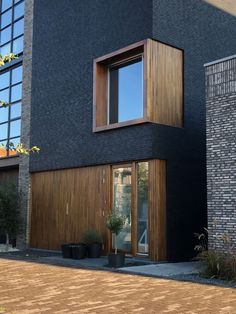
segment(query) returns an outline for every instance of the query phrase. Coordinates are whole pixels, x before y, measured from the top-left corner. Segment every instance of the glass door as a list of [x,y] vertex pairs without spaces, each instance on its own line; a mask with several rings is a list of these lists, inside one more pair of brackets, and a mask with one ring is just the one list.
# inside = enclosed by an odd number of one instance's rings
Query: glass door
[[[132,188],[131,184],[132,176],[132,167],[130,166],[125,167],[113,168],[113,210],[117,211],[126,217],[126,221],[124,226],[122,230],[116,238],[118,251],[119,250],[129,253],[131,252],[131,227],[132,219],[131,215],[132,197]],[[111,242],[114,244],[114,241]]]
[[137,164],[137,218],[137,253],[140,254],[148,254],[148,180],[148,162],[141,162]]
[[[149,171],[148,162],[133,162],[132,164],[117,166],[113,167],[113,209],[126,217],[126,221],[124,226],[117,238],[117,246],[118,250],[128,253],[132,253],[132,255],[148,255],[149,251],[149,247],[148,243],[149,239],[148,235],[149,231],[149,221],[148,217],[149,213],[148,204],[148,193]],[[114,249],[114,241],[112,241],[112,246]]]

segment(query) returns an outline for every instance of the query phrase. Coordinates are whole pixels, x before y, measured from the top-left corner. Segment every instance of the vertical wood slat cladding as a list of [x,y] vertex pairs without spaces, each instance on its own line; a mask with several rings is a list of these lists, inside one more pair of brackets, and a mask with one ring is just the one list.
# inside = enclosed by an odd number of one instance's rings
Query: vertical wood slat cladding
[[99,166],[97,167],[92,167],[46,172],[32,174],[32,201],[31,224],[31,231],[30,246],[35,248],[52,249],[60,249],[61,243],[76,242],[81,241],[83,232],[89,229],[97,229],[102,233],[105,243],[105,251],[107,251],[108,244],[106,240],[107,238],[107,229],[105,225],[105,221],[110,209],[110,166]]
[[[112,207],[112,193],[113,189],[112,180],[112,168],[109,164],[104,166],[98,166],[64,170],[36,173],[31,175],[32,191],[31,204],[32,208],[31,213],[31,219],[30,246],[36,248],[50,249],[55,250],[60,249],[60,245],[64,243],[77,242],[81,241],[83,232],[89,229],[97,229],[102,233],[104,241],[104,253],[107,253],[111,248],[111,237],[109,232],[106,227],[106,218]],[[148,197],[149,203],[149,255],[152,260],[166,260],[166,176],[165,172],[166,165],[165,161],[159,160],[151,160],[149,163],[149,193]],[[137,200],[136,163],[132,161],[132,244],[132,254],[135,256],[137,252]]]
[[107,124],[107,111],[108,93],[107,89],[108,81],[107,68],[102,65],[102,64],[94,62],[94,67],[93,88],[93,101],[94,105],[93,112],[93,128],[99,127]]
[[183,54],[181,50],[172,47],[159,42],[151,40],[147,40],[147,104],[148,118],[153,122],[179,127],[183,127]]
[[150,160],[149,163],[149,255],[151,260],[160,261],[166,261],[166,162],[163,160]]
[[[132,124],[151,122],[163,124],[178,127],[183,127],[183,54],[182,50],[173,47],[151,39],[147,39],[94,60],[94,100],[93,98],[94,108],[93,131],[95,132],[113,128],[121,127]],[[133,56],[138,53],[143,53],[144,60],[143,83],[144,89],[143,94],[144,108],[144,113],[143,117],[135,120],[118,123],[108,124],[107,117],[108,107],[108,69],[110,64],[115,61],[125,61],[125,58]]]

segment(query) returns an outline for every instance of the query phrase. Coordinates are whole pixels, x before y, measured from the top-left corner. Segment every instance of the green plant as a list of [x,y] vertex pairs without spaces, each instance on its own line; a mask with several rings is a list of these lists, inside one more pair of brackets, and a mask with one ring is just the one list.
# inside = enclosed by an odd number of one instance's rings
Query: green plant
[[90,229],[85,232],[84,233],[82,239],[85,244],[90,245],[88,244],[99,243],[103,243],[103,241],[101,233],[95,229]]
[[217,250],[211,250],[207,249],[208,243],[207,239],[208,231],[205,227],[204,232],[200,234],[194,234],[198,237],[199,244],[195,246],[195,249],[198,253],[196,259],[204,262],[205,267],[201,274],[203,277],[210,278],[216,278],[231,281],[236,281],[236,257],[232,243],[231,239],[227,234],[223,234],[220,238],[224,245],[226,253],[223,253]]
[[21,220],[20,216],[19,205],[19,194],[17,188],[14,184],[9,184],[9,185],[2,187],[0,187],[0,225],[6,236],[6,243],[7,249],[8,251],[9,244],[9,240],[10,236],[16,237],[16,236],[20,231]]
[[117,243],[116,239],[118,234],[120,233],[124,226],[126,219],[127,218],[123,215],[121,215],[118,211],[114,211],[107,217],[107,221],[106,225],[109,230],[116,236],[114,237],[115,243],[115,254],[117,254]]

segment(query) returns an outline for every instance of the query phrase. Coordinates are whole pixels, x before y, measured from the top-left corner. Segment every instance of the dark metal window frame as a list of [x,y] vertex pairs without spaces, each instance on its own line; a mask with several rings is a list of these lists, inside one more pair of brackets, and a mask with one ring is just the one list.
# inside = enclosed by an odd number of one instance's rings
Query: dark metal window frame
[[[12,6],[7,9],[3,11],[1,11],[2,4],[2,0],[0,0],[0,31],[4,30],[10,26],[11,26],[11,39],[2,45],[0,45],[0,49],[5,46],[5,45],[10,44],[11,48],[10,47],[10,52],[13,52],[13,42],[17,39],[24,36],[24,33],[16,37],[13,37],[13,35],[14,27],[13,27],[15,23],[22,19],[24,19],[24,14],[20,17],[15,20],[14,19],[14,7],[22,3],[24,3],[24,0],[19,0],[21,1],[16,2],[16,0],[12,0]],[[5,27],[1,28],[1,18],[2,14],[6,13],[6,12],[11,10],[12,8],[12,16],[11,23],[7,24]],[[18,55],[22,55],[23,53],[23,51],[18,54]]]

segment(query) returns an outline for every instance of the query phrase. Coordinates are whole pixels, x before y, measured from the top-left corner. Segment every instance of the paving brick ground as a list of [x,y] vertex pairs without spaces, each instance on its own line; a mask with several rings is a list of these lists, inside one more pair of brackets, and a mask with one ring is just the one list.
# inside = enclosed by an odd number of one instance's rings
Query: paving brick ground
[[101,271],[68,268],[22,261],[16,261],[4,259],[0,259],[0,307],[6,313],[28,314],[31,313],[62,313],[120,313],[124,314],[129,313],[171,313],[188,313],[194,314],[205,313],[209,314],[224,313],[236,313],[236,289],[226,288],[153,278],[137,276]]

